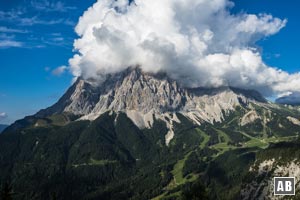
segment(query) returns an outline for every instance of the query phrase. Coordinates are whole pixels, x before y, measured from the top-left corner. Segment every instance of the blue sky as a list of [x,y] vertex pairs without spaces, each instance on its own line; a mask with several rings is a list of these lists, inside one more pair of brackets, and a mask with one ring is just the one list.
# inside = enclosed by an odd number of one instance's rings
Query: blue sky
[[268,65],[276,67],[287,71],[291,73],[300,71],[300,65],[298,57],[300,56],[300,19],[300,15],[299,11],[300,3],[299,1],[287,0],[274,0],[276,1],[268,0],[235,0],[235,6],[233,10],[235,12],[244,12],[257,14],[262,13],[272,14],[273,16],[288,20],[286,27],[282,29],[279,33],[263,40],[258,43],[263,49],[263,56],[264,60]]
[[53,70],[59,66],[67,64],[68,59],[73,55],[72,49],[73,41],[76,37],[74,28],[79,18],[85,10],[95,2],[95,0],[86,0],[82,1],[72,0],[55,1],[41,0],[15,0],[7,1],[1,0],[0,3],[0,112],[3,116],[0,115],[0,123],[10,123],[27,115],[31,115],[40,109],[51,105],[58,99],[71,84],[72,76],[67,73],[61,74],[60,76],[53,74]]
[[[72,80],[72,75],[67,72],[61,74],[54,70],[60,66],[67,65],[68,59],[72,57],[73,41],[77,36],[73,30],[79,18],[87,8],[93,4],[96,0],[62,0],[58,1],[42,0],[9,0],[11,1],[0,0],[0,123],[10,123],[27,115],[33,114],[42,108],[48,107],[57,101],[58,99],[70,85]],[[233,12],[238,13],[244,12],[257,14],[258,13],[267,13],[282,19],[287,18],[288,20],[287,26],[277,34],[258,42],[262,49],[264,61],[268,64],[292,73],[299,71],[300,67],[298,60],[300,49],[300,28],[299,14],[298,10],[300,3],[296,1],[288,0],[278,0],[274,1],[268,0],[236,0]]]

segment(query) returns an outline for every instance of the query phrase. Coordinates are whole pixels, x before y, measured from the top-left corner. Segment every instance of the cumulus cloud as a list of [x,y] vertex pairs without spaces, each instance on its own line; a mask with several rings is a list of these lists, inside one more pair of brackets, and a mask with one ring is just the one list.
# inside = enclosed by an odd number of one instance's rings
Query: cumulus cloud
[[77,52],[69,61],[70,68],[74,76],[81,76],[86,79],[90,78],[97,79],[104,74],[118,72],[130,66],[138,65],[146,72],[165,72],[171,77],[190,87],[202,86],[209,87],[215,87],[227,85],[259,90],[267,96],[287,92],[300,91],[300,73],[290,74],[279,69],[267,66],[264,62],[256,42],[261,39],[277,33],[286,25],[287,20],[274,17],[268,14],[262,14],[256,15],[243,13],[237,14],[229,13],[234,3],[228,0],[136,0],[131,3],[127,0],[99,0],[84,13],[76,27],[76,31],[80,38],[74,41],[74,47]]
[[6,118],[7,118],[7,114],[3,112],[0,112],[0,121]]

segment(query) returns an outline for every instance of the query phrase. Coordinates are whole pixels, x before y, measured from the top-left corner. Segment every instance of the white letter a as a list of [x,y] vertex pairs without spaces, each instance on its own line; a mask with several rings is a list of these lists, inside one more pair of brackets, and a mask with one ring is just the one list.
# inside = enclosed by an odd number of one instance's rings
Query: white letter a
[[283,182],[282,181],[278,181],[277,191],[284,191]]

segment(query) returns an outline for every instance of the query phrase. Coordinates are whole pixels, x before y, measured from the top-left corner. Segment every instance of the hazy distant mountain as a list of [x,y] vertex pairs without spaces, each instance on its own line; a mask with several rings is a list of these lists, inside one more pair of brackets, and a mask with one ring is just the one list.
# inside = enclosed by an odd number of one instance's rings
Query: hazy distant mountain
[[[185,88],[163,74],[156,75],[144,73],[139,68],[130,68],[120,73],[109,75],[101,85],[81,79],[77,80],[56,104],[33,115],[16,122],[7,129],[0,137],[0,182],[12,180],[13,189],[18,195],[15,199],[50,199],[55,193],[56,199],[153,199],[187,199],[196,194],[204,199],[257,199],[262,193],[258,191],[264,188],[266,196],[270,185],[264,183],[269,178],[259,178],[259,172],[251,169],[271,159],[272,152],[276,152],[272,143],[297,141],[300,130],[300,114],[298,110],[289,108],[268,102],[256,91],[228,87],[214,88]],[[285,158],[298,160],[298,154],[287,153]],[[281,161],[286,168],[284,172],[290,172],[289,163]],[[290,152],[285,147],[279,146],[283,152]]]
[[0,124],[0,133],[7,127],[9,126],[7,125]]
[[281,97],[277,99],[276,98],[276,103],[286,105],[300,106],[300,93],[293,93],[293,94]]

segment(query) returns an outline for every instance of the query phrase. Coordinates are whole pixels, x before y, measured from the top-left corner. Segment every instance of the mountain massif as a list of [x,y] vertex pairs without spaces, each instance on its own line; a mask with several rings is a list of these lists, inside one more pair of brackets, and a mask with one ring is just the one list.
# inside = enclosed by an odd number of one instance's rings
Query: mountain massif
[[272,184],[272,177],[282,174],[292,174],[297,177],[300,166],[299,145],[298,141],[300,129],[300,111],[295,107],[289,107],[269,102],[256,91],[230,87],[210,88],[186,88],[164,74],[151,74],[142,72],[139,68],[130,68],[124,71],[106,76],[100,83],[79,78],[59,100],[56,104],[33,115],[17,121],[5,130],[0,136],[0,182],[11,185],[13,199],[151,199],[155,200],[160,199],[273,199]]

